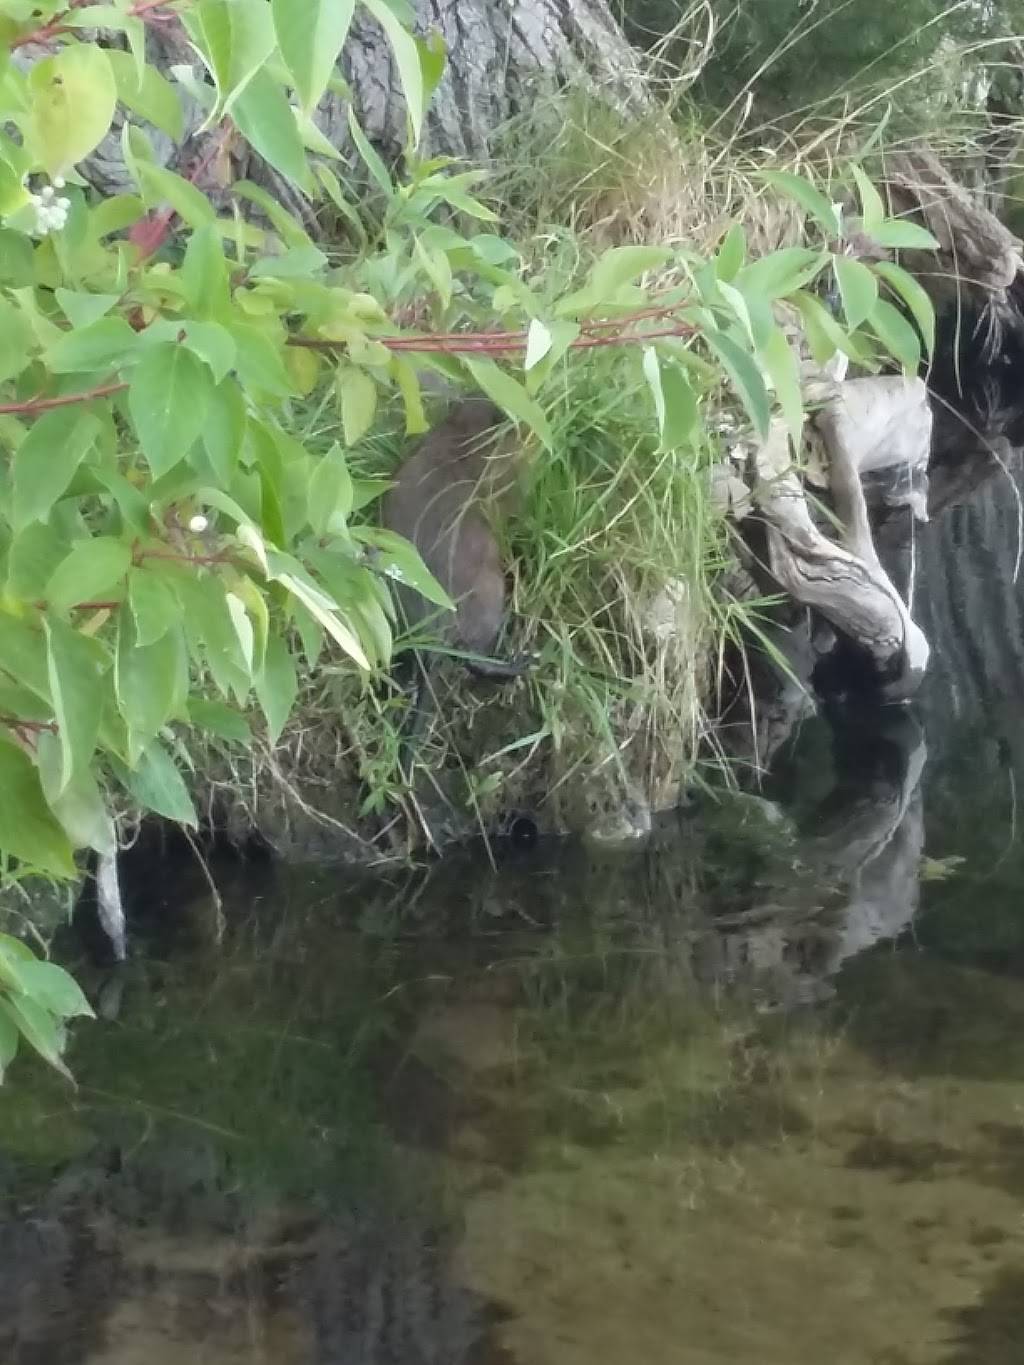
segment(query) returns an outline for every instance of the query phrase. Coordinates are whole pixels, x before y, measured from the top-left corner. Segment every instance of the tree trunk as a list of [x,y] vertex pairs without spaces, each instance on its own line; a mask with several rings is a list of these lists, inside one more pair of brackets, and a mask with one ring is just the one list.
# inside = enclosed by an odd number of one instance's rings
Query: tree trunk
[[[636,54],[613,17],[607,0],[413,0],[419,33],[440,32],[447,52],[446,69],[425,121],[424,148],[430,155],[447,154],[479,164],[490,158],[494,131],[518,113],[531,109],[545,93],[573,85],[598,95],[619,109],[640,108],[646,103]],[[352,91],[354,108],[373,146],[391,163],[399,159],[405,144],[405,105],[398,73],[387,41],[378,24],[359,11],[340,63]],[[95,186],[108,195],[130,187],[120,155],[119,125],[89,162],[89,175]],[[148,58],[164,73],[177,64],[195,65],[195,57],[178,25],[148,33]],[[348,100],[329,93],[318,107],[316,121],[331,143],[345,154],[352,149],[347,127]],[[309,217],[298,193],[251,153],[245,152],[245,163],[235,169],[271,190],[285,204]],[[160,134],[153,138],[160,158],[173,166],[180,158],[190,163],[203,156],[205,137],[187,136],[184,149],[176,149]],[[203,120],[198,106],[186,113],[186,134],[194,134]]]
[[[574,84],[602,95],[618,107],[643,102],[636,55],[613,17],[606,0],[434,0],[414,0],[419,29],[440,31],[446,45],[447,67],[426,120],[428,150],[480,162],[488,159],[493,131],[515,115],[532,106],[543,92]],[[404,100],[389,49],[377,25],[364,17],[355,24],[342,61],[363,123],[377,148],[397,157],[404,143]],[[324,128],[337,146],[347,141],[344,105],[334,98],[322,108]]]

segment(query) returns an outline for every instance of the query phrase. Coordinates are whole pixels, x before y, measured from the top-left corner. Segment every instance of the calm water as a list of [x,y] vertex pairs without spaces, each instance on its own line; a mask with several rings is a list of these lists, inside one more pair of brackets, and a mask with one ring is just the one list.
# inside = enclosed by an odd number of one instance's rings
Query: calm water
[[[18,1065],[0,1100],[0,1361],[5,1365],[704,1365],[1007,1365],[1024,1361],[1024,885],[1016,794],[1020,769],[1017,597],[1011,595],[972,664],[942,651],[920,707],[836,733],[814,720],[786,748],[765,798],[705,807],[666,824],[643,856],[600,862],[568,850],[507,857],[496,874],[478,858],[376,884],[286,869],[222,867],[223,913],[188,860],[147,872],[135,888],[137,953],[120,978],[90,977],[109,1020],[78,1029],[71,1063],[81,1086],[75,1096],[36,1067]],[[941,572],[942,527],[925,538],[921,613],[940,639],[953,616],[961,648],[979,622]],[[982,519],[959,536],[1011,534],[1012,514],[991,490],[963,515]],[[996,647],[1010,690],[989,687]]]

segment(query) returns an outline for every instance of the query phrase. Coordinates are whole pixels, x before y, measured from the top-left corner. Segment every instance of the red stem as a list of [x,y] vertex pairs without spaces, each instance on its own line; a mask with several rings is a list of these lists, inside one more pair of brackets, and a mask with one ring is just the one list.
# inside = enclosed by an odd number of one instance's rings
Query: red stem
[[0,415],[11,414],[32,414],[104,397],[125,390],[129,387],[128,382],[115,382],[82,392],[46,398],[39,397],[14,403],[0,404]]
[[[73,9],[81,6],[82,0],[73,0],[67,8],[47,23],[34,30],[15,38],[8,47],[12,51],[21,47],[33,44],[43,44],[60,35],[77,30],[63,21]],[[149,12],[166,6],[172,0],[138,0],[127,12],[129,16],[144,18]]]
[[[418,337],[386,337],[376,338],[391,351],[433,352],[459,354],[503,354],[525,349],[528,335],[524,332],[490,333],[448,333],[428,334]],[[128,388],[128,382],[114,382],[79,393],[46,398],[39,397],[14,403],[0,404],[0,415],[18,414],[28,415],[116,394]],[[613,336],[579,336],[570,345],[570,349],[588,349],[597,347],[641,344],[660,338],[691,336],[696,330],[694,325],[681,322],[668,327],[635,333],[625,331]],[[345,344],[317,338],[293,337],[288,340],[290,346],[333,353]],[[595,321],[589,326],[605,328],[617,325],[627,327],[633,322],[650,317],[671,315],[672,309],[650,309],[616,321]]]

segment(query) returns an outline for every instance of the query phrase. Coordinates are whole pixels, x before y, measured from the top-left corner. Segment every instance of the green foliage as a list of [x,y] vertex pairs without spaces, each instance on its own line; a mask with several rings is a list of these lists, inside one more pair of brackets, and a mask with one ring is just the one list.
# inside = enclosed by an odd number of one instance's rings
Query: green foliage
[[70,1078],[63,1061],[66,1038],[65,1021],[77,1016],[93,1017],[93,1011],[78,986],[68,973],[55,964],[39,960],[21,941],[6,934],[0,934],[0,1082],[9,1064],[15,1059],[22,1042],[26,1043],[52,1066]]
[[[701,69],[696,89],[701,101],[722,108],[748,89],[765,112],[790,116],[862,92],[867,86],[899,88],[900,81],[942,59],[943,45],[980,42],[1000,36],[1012,41],[1024,16],[1019,0],[997,0],[984,4],[936,4],[931,0],[905,0],[899,5],[883,0],[774,0],[710,0],[709,5],[690,5],[684,0],[621,0],[621,14],[627,33],[642,46],[658,48],[667,42],[685,70]],[[916,82],[909,93],[920,111],[920,92]],[[698,60],[694,56],[699,44],[706,44]]]
[[[796,436],[802,418],[795,360],[773,305],[786,301],[813,314],[810,286],[831,265],[839,272],[846,326],[824,313],[819,344],[917,365],[917,333],[877,290],[883,282],[930,338],[927,303],[896,266],[882,272],[842,259],[839,220],[828,193],[799,177],[774,177],[816,224],[819,242],[747,263],[743,235],[730,231],[713,261],[670,246],[612,246],[582,270],[530,272],[515,245],[488,229],[496,215],[477,195],[481,174],[416,152],[423,116],[444,55],[436,39],[414,39],[386,3],[363,0],[390,40],[407,100],[409,139],[401,181],[383,163],[349,110],[353,145],[375,192],[376,232],[327,162],[339,158],[310,120],[329,83],[355,7],[330,0],[194,0],[176,12],[207,72],[206,84],[170,82],[145,62],[143,36],[151,5],[116,3],[103,21],[124,32],[129,52],[80,41],[76,24],[88,11],[30,10],[19,0],[0,0],[0,93],[7,132],[0,132],[0,580],[0,851],[15,872],[71,876],[76,849],[110,847],[109,803],[119,797],[187,825],[197,819],[175,756],[190,729],[230,744],[248,742],[250,706],[258,706],[271,745],[284,728],[302,678],[329,639],[345,668],[361,678],[388,666],[394,639],[388,581],[399,578],[445,609],[452,606],[409,544],[364,525],[380,485],[358,478],[359,449],[383,413],[401,405],[409,434],[425,426],[415,364],[432,366],[488,394],[555,457],[557,438],[545,398],[563,378],[570,348],[613,347],[617,383],[649,395],[648,420],[667,464],[697,468],[705,441],[700,408],[725,376],[761,435],[778,404]],[[99,203],[76,169],[109,132],[118,107],[180,137],[183,93],[199,94],[213,138],[240,136],[318,206],[334,205],[351,229],[353,251],[331,263],[295,216],[248,181],[228,187],[233,213],[223,217],[197,183],[159,163],[141,127],[125,118],[120,145],[137,192]],[[3,1008],[48,1060],[59,1060],[56,1001],[24,990]],[[340,438],[319,455],[291,435],[295,410],[313,390],[335,397]],[[865,228],[894,246],[924,245],[920,228],[883,219],[861,175]],[[460,348],[441,337],[403,333],[395,320],[411,308],[443,333],[479,331]],[[24,70],[8,54],[40,40],[51,53]]]

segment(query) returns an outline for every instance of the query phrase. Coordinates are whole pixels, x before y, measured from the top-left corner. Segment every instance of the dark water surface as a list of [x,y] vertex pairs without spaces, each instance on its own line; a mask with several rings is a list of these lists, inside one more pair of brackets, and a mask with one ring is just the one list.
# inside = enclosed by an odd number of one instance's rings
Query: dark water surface
[[188,859],[135,874],[136,953],[120,979],[89,978],[111,1020],[78,1028],[71,1060],[79,1092],[20,1062],[0,1098],[0,1359],[3,1365],[680,1365],[1015,1365],[1024,1361],[1024,889],[1017,793],[1024,755],[1020,590],[985,591],[983,555],[963,552],[960,578],[948,572],[949,538],[988,551],[1017,534],[1014,498],[994,484],[923,536],[918,611],[939,652],[921,705],[834,731],[813,720],[787,749],[764,799],[742,798],[668,821],[644,855],[609,861],[569,850],[508,857],[495,874],[480,857],[378,883],[266,866],[222,867],[223,913]]

